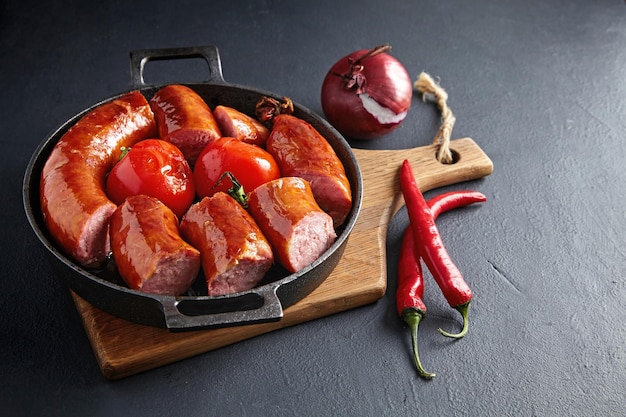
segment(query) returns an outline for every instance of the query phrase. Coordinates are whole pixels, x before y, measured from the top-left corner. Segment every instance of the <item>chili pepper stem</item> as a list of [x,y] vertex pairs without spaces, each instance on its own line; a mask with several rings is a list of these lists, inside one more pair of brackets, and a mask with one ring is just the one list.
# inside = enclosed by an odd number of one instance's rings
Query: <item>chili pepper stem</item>
[[467,334],[469,326],[469,310],[470,302],[458,306],[454,308],[462,315],[463,321],[463,327],[461,331],[456,334],[452,334],[445,331],[440,328],[438,331],[443,335],[447,337],[458,339],[462,338]]
[[402,318],[408,325],[411,331],[411,335],[413,351],[413,355],[416,368],[419,375],[423,378],[427,379],[431,379],[437,374],[428,372],[422,366],[418,351],[418,339],[417,337],[419,324],[424,315],[423,313],[418,310],[414,309],[407,309],[402,313]]

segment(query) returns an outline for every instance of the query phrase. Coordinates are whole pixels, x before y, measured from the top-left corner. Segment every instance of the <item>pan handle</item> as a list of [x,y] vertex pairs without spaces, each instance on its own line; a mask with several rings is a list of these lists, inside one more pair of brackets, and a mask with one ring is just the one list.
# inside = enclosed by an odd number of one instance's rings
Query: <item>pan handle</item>
[[209,45],[205,46],[186,47],[176,48],[150,49],[135,50],[130,52],[130,64],[131,82],[136,89],[146,85],[143,78],[145,64],[149,61],[200,58],[204,59],[208,65],[210,73],[210,78],[206,81],[214,83],[224,83],[221,62],[218,49],[215,45]]
[[283,317],[283,308],[277,293],[279,284],[262,286],[236,297],[229,296],[223,299],[218,298],[180,299],[169,298],[161,302],[167,328],[172,331],[194,330],[234,326],[238,325],[278,321]]

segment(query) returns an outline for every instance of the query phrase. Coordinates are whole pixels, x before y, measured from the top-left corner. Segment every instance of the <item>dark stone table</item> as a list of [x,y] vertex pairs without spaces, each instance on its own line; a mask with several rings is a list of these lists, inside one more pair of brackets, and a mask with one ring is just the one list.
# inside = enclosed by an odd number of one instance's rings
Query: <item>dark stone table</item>
[[[625,413],[626,345],[626,5],[620,0],[492,1],[259,1],[43,2],[7,0],[0,2],[0,113],[2,117],[2,246],[0,292],[0,378],[0,414],[10,416],[435,416],[617,416]],[[326,72],[335,61],[349,52],[389,42],[414,79],[423,70],[437,79],[449,94],[448,103],[456,116],[453,138],[472,137],[495,163],[490,177],[427,192],[427,197],[452,189],[477,189],[489,198],[480,207],[443,214],[438,221],[443,240],[474,291],[470,332],[463,340],[449,341],[436,333],[438,327],[454,328],[460,322],[427,275],[428,318],[420,326],[420,351],[424,365],[438,374],[431,382],[418,378],[411,360],[408,328],[395,315],[396,266],[401,236],[409,221],[404,208],[394,217],[387,234],[388,284],[386,295],[375,303],[271,333],[114,382],[103,378],[69,292],[55,277],[42,246],[28,224],[22,205],[22,181],[29,159],[39,143],[58,126],[84,108],[130,88],[129,50],[214,44],[219,47],[226,81],[278,92],[322,115],[319,90]],[[441,120],[437,107],[416,95],[404,125],[385,138],[371,142],[350,141],[355,148],[400,149],[430,144]],[[204,65],[154,62],[145,72],[148,83],[204,79]]]

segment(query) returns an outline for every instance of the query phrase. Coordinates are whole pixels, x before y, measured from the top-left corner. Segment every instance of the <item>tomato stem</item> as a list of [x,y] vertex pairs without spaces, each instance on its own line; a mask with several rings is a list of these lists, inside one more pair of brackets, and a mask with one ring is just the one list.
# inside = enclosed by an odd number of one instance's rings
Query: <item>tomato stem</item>
[[459,333],[455,334],[449,333],[441,329],[437,330],[443,335],[447,337],[458,339],[462,338],[467,334],[469,326],[469,310],[470,302],[454,307],[462,315],[463,321],[463,325],[462,329]]
[[126,156],[129,152],[131,149],[131,147],[121,147],[120,149],[121,153],[119,159],[120,160]]
[[418,336],[417,338],[419,324],[424,315],[423,313],[416,309],[412,308],[404,309],[402,316],[402,319],[408,324],[411,331],[411,336],[413,351],[413,357],[418,374],[425,379],[431,379],[437,374],[426,371],[423,367],[418,352]]
[[230,171],[225,171],[220,177],[214,186],[215,187],[222,182],[225,177],[229,178],[233,186],[226,191],[232,197],[245,208],[247,208],[248,200],[248,196],[245,192],[244,188],[241,184],[236,178]]

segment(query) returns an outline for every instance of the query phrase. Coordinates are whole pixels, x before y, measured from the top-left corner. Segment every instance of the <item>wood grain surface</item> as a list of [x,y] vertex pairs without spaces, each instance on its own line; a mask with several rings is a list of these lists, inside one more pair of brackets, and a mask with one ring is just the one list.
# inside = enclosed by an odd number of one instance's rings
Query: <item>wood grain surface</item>
[[419,187],[424,192],[435,188],[485,177],[493,172],[493,164],[489,158],[471,138],[452,140],[451,147],[456,157],[455,164],[443,165],[435,159],[436,145],[400,150],[370,150],[354,149],[363,178],[363,200],[361,210],[340,262],[328,278],[308,296],[284,311],[281,321],[216,329],[176,333],[164,329],[136,324],[113,316],[94,307],[74,293],[72,295],[90,341],[102,373],[108,379],[119,379],[200,354],[272,331],[375,302],[384,295],[387,287],[386,243],[387,227],[392,217],[404,204],[399,185],[399,167],[405,158],[411,162]]

